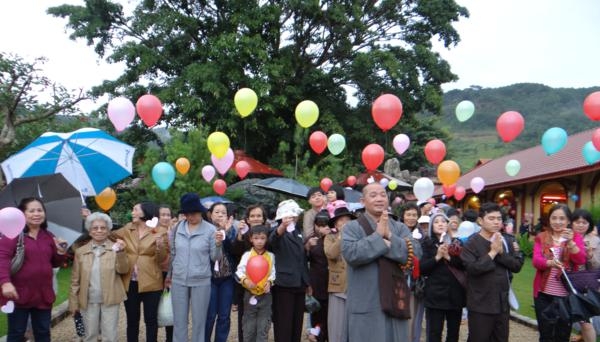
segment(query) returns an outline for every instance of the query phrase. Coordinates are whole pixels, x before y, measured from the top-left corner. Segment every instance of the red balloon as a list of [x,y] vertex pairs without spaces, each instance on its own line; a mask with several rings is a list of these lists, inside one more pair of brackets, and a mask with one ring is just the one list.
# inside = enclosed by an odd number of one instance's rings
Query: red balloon
[[444,194],[446,197],[450,197],[454,194],[457,186],[455,185],[457,184],[454,184],[450,185],[442,185]]
[[162,105],[160,101],[157,97],[153,95],[148,94],[140,97],[136,103],[136,109],[138,114],[146,125],[150,127],[154,126],[157,123],[163,112]]
[[257,255],[250,257],[247,263],[246,268],[246,273],[252,282],[256,284],[260,282],[268,273],[269,269],[269,264],[262,255]]
[[596,150],[600,151],[600,128],[597,128],[593,133],[592,138],[592,142]]
[[394,95],[390,94],[384,94],[377,98],[374,102],[372,106],[372,116],[377,126],[385,132],[393,127],[400,119],[402,115],[402,104],[399,98]]
[[376,170],[380,166],[384,159],[384,149],[380,145],[376,144],[369,144],[363,149],[362,154],[362,161],[366,168],[370,171]]
[[248,162],[242,160],[242,161],[237,162],[235,166],[235,170],[238,176],[242,179],[244,179],[247,175],[248,174],[250,169],[250,164],[249,166]]
[[424,149],[425,155],[427,160],[431,163],[435,165],[440,163],[444,158],[446,154],[446,148],[444,142],[438,139],[434,139],[429,141],[426,145]]
[[589,94],[584,101],[583,106],[583,111],[591,120],[596,121],[600,121],[600,91]]
[[525,123],[524,119],[521,114],[515,111],[509,111],[502,114],[497,120],[496,126],[498,134],[505,143],[511,142],[513,140],[523,131]]
[[347,177],[347,181],[348,185],[352,187],[353,186],[356,184],[357,180],[355,176],[352,175]]
[[309,143],[312,150],[319,155],[327,148],[328,138],[324,132],[320,131],[315,131],[310,135],[309,139]]
[[326,177],[320,181],[320,186],[323,191],[328,192],[333,183],[331,179]]
[[221,179],[217,179],[213,184],[213,190],[219,195],[224,195],[227,189],[227,185],[225,181]]
[[466,192],[465,188],[461,186],[457,186],[454,192],[454,195],[455,199],[459,200],[459,201],[463,199],[465,197],[466,193]]

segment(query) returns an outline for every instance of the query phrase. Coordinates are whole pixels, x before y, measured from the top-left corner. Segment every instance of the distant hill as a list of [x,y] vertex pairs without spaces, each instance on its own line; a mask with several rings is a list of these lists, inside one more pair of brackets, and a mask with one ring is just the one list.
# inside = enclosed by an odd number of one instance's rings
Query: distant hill
[[[447,142],[448,157],[460,164],[463,173],[473,168],[477,160],[482,159],[495,158],[509,153],[540,144],[543,133],[551,127],[560,127],[566,130],[569,135],[600,126],[600,123],[593,122],[583,113],[582,106],[585,97],[591,93],[600,90],[600,87],[586,88],[553,88],[540,84],[521,83],[499,88],[483,88],[474,86],[463,90],[453,90],[444,94],[443,114],[439,121],[438,126],[448,131],[452,137],[451,141]],[[525,118],[525,129],[512,143],[503,143],[496,131],[496,119],[503,113],[511,110],[518,111]],[[469,100],[475,104],[475,113],[470,119],[462,123],[457,120],[455,114],[455,105],[464,100]]]

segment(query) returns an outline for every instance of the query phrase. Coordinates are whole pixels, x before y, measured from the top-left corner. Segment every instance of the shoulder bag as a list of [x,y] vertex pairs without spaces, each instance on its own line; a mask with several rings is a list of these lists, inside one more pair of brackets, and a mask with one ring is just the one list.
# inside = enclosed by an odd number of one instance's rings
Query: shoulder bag
[[16,274],[21,268],[23,264],[25,256],[24,239],[24,234],[25,233],[21,232],[18,237],[18,239],[16,247],[15,254],[11,260],[11,264],[10,273],[12,275]]
[[[377,259],[379,268],[378,278],[380,297],[380,302],[383,312],[389,316],[401,319],[411,319],[410,300],[410,289],[407,282],[407,277],[400,264],[382,256]],[[362,216],[357,220],[367,235],[371,235],[374,231],[370,226],[366,218]],[[412,242],[408,239],[405,239],[409,254],[407,260],[412,260],[413,254]]]

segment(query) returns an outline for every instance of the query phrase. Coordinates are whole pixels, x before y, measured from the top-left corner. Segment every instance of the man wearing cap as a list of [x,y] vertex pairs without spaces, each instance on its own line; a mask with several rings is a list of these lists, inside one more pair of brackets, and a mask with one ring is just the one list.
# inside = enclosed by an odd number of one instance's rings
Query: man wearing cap
[[308,269],[301,227],[296,226],[298,218],[303,211],[294,200],[289,199],[279,203],[275,219],[278,223],[277,228],[272,231],[269,238],[269,244],[276,260],[276,270],[275,285],[272,290],[273,306],[273,322],[275,342],[300,342],[302,337],[305,297],[306,289],[309,283]]
[[320,187],[311,187],[308,192],[306,196],[307,200],[311,206],[311,208],[305,211],[303,219],[303,229],[302,233],[305,238],[312,236],[314,229],[314,220],[316,215],[320,210],[324,208],[326,204],[326,200],[325,193]]
[[361,202],[365,207],[365,216],[374,233],[367,235],[357,219],[347,223],[342,233],[342,254],[348,265],[347,274],[347,316],[348,338],[349,342],[368,341],[379,341],[383,342],[404,341],[409,340],[409,321],[389,316],[384,313],[380,304],[379,273],[378,258],[382,257],[390,259],[400,264],[407,264],[409,253],[408,240],[412,245],[414,255],[419,259],[422,255],[419,243],[413,239],[409,230],[404,224],[389,218],[387,210],[389,202],[385,189],[380,183],[370,183],[363,188]]

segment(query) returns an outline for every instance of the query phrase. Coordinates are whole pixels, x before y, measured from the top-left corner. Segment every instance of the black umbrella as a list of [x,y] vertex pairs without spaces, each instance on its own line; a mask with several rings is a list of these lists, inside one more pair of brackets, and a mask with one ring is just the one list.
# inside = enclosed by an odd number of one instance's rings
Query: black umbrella
[[267,178],[259,181],[253,185],[264,189],[289,195],[296,197],[305,198],[308,192],[309,187],[293,179],[280,177],[274,177],[270,178]]
[[61,173],[56,174],[19,178],[13,179],[0,193],[0,208],[9,207],[16,207],[23,198],[34,197],[40,198],[43,202],[46,209],[46,217],[48,224],[48,229],[57,237],[64,239],[71,245],[82,233],[81,201],[81,196],[78,190],[67,181]]

